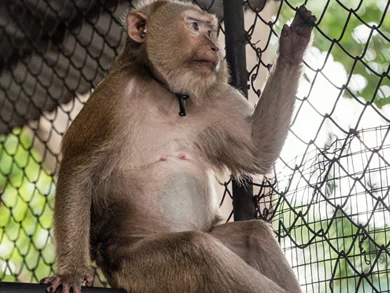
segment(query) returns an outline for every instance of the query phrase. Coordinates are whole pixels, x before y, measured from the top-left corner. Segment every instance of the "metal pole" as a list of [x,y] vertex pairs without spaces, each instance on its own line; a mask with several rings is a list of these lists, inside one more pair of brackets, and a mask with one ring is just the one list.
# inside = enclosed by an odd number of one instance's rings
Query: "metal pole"
[[[232,80],[230,84],[239,89],[248,99],[248,72],[246,66],[246,53],[245,49],[246,41],[246,33],[244,25],[244,9],[242,0],[223,0],[224,8],[225,43],[226,47],[226,58],[230,68]],[[249,184],[251,181],[244,182],[244,186],[239,186],[235,180],[232,184],[233,197],[234,219],[236,221],[247,220],[255,218],[256,214],[253,198],[253,187]]]

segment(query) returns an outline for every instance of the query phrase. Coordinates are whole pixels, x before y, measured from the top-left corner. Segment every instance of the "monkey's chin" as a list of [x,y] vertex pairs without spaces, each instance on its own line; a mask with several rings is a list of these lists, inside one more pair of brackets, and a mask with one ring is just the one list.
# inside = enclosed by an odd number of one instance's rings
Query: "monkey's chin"
[[212,69],[207,67],[203,67],[203,68],[196,69],[197,72],[200,76],[202,78],[208,79],[216,76],[217,73],[215,69],[216,68]]
[[191,65],[193,70],[198,71],[205,74],[206,75],[215,74],[217,71],[218,67],[218,63],[213,61],[203,60],[195,60],[191,62]]
[[174,83],[171,84],[171,88],[176,92],[185,93],[189,95],[192,101],[196,104],[200,104],[203,102],[203,98],[208,91],[211,86],[214,85],[217,79],[215,74],[210,71],[206,72],[195,71],[191,70],[192,71],[187,71],[176,78]]

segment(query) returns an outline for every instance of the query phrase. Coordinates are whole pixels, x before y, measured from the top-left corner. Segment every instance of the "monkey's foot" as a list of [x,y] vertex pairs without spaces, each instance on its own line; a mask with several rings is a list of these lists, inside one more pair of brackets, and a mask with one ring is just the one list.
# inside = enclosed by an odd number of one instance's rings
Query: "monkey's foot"
[[[83,277],[80,278],[72,276],[58,275],[52,277],[48,277],[41,280],[40,283],[43,284],[49,285],[46,289],[47,292],[52,293],[50,292],[55,292],[59,286],[63,286],[62,287],[61,293],[71,293],[69,292],[77,293],[81,293],[81,284],[85,281],[87,286],[90,287],[93,285],[93,276],[89,274],[88,274]],[[73,291],[70,290],[73,289]]]
[[284,25],[281,33],[280,40],[280,47],[279,51],[280,57],[285,62],[293,64],[300,64],[305,50],[309,43],[311,38],[312,32],[316,19],[316,17],[312,15],[312,11],[307,10],[303,5],[298,8],[292,23],[290,27],[288,25]]

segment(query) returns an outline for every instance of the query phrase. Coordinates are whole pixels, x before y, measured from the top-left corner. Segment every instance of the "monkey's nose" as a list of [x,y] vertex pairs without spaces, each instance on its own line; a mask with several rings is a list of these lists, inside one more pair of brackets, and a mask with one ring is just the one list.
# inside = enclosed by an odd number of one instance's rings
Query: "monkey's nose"
[[215,52],[218,52],[220,50],[215,46],[211,46],[211,50]]

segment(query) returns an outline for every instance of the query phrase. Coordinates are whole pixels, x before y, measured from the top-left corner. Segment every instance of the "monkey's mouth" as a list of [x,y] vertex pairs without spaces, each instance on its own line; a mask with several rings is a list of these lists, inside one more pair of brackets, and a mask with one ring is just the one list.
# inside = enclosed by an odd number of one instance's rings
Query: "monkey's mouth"
[[204,66],[209,68],[214,71],[217,66],[218,62],[214,60],[208,59],[193,59],[192,62],[193,63],[195,64],[203,67]]

